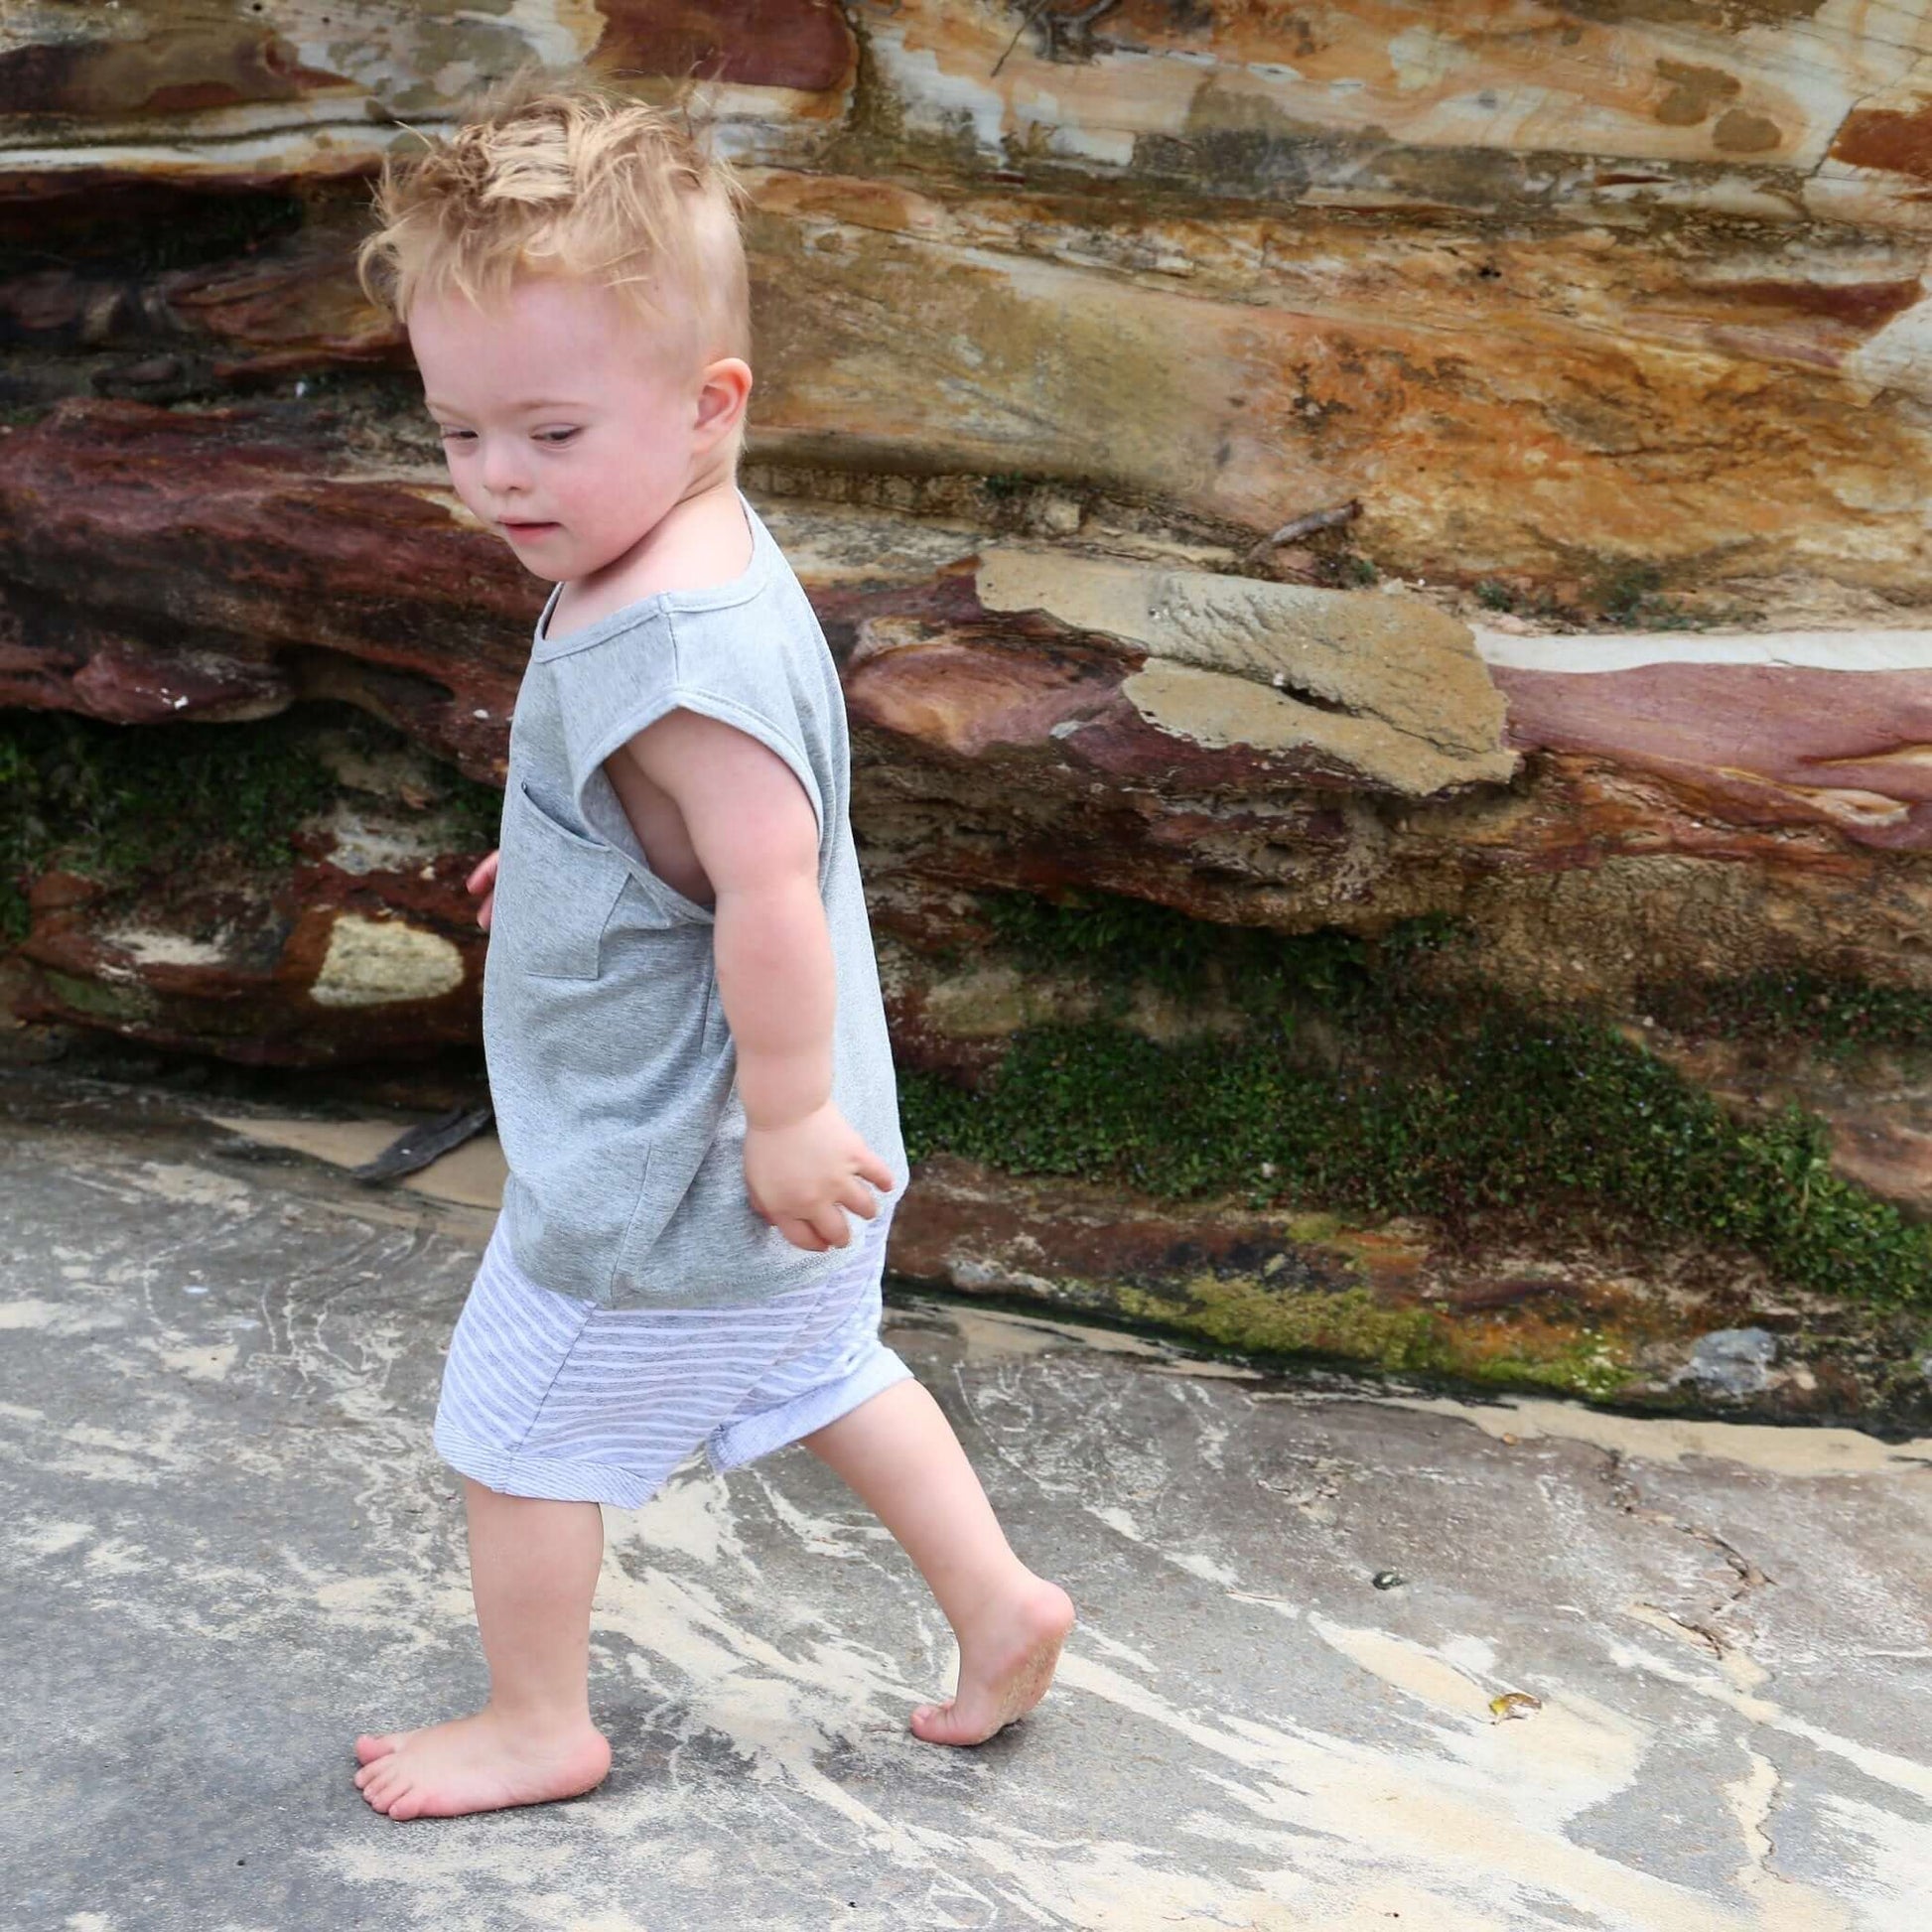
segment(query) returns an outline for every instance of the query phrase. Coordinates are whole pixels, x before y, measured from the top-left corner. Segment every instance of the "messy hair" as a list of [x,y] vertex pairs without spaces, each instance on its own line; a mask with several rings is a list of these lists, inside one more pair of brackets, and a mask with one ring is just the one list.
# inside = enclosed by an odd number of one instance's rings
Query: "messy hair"
[[520,274],[553,274],[610,286],[636,302],[658,323],[692,331],[698,356],[750,354],[748,274],[738,224],[747,197],[728,164],[711,153],[683,114],[631,99],[587,73],[559,75],[528,69],[476,102],[454,134],[416,154],[386,160],[374,196],[379,226],[360,245],[356,264],[366,293],[401,320],[420,297],[459,293],[481,303],[501,295]]

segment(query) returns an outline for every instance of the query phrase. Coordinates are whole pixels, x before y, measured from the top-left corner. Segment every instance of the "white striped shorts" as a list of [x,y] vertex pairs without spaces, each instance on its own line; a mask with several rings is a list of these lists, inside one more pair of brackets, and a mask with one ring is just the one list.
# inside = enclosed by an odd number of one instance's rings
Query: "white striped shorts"
[[497,1223],[450,1341],[434,1428],[434,1447],[452,1468],[506,1494],[640,1507],[700,1446],[718,1471],[738,1467],[829,1425],[911,1372],[879,1338],[888,1213],[858,1224],[848,1259],[823,1283],[749,1306],[693,1309],[610,1309],[542,1289],[517,1268]]

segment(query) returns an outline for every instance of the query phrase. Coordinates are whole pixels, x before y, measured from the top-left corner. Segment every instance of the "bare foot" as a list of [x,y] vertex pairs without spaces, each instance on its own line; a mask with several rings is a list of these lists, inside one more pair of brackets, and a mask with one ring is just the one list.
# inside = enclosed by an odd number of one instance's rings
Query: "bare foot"
[[1064,1589],[1028,1573],[1023,1587],[992,1605],[970,1630],[960,1633],[961,1659],[957,1694],[942,1704],[921,1706],[911,1715],[910,1727],[923,1741],[960,1746],[980,1744],[1038,1705],[1051,1681],[1064,1639],[1075,1622],[1074,1608]]
[[354,1748],[361,1765],[353,1780],[371,1807],[395,1820],[449,1816],[553,1801],[581,1794],[599,1784],[608,1773],[612,1753],[607,1739],[586,1718],[579,1725],[548,1732],[512,1724],[487,1707],[473,1717],[415,1730],[357,1737]]

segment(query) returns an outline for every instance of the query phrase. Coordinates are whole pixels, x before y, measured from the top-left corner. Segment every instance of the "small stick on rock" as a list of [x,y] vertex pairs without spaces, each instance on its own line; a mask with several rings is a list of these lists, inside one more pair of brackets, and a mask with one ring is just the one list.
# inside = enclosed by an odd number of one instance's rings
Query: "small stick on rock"
[[1034,22],[1046,4],[1046,0],[1035,0],[1035,4],[1031,6],[1023,17],[1011,40],[991,70],[990,78],[996,77],[1029,26]]
[[1289,522],[1255,544],[1243,557],[1244,562],[1257,562],[1268,552],[1285,544],[1319,531],[1346,525],[1360,515],[1361,506],[1358,500],[1351,499],[1343,504],[1308,513]]
[[460,1105],[405,1131],[370,1161],[350,1170],[352,1177],[367,1184],[378,1184],[424,1169],[441,1156],[464,1144],[492,1123],[494,1110],[486,1103],[471,1108]]

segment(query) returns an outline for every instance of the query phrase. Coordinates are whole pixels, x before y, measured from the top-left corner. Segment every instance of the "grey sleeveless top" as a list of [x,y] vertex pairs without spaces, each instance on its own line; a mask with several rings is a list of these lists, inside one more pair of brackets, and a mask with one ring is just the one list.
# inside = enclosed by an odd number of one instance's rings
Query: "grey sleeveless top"
[[849,747],[841,683],[815,615],[775,540],[741,493],[755,548],[746,573],[724,586],[654,595],[558,640],[545,635],[557,593],[546,604],[514,711],[495,897],[483,985],[483,1032],[490,1085],[508,1170],[503,1229],[517,1265],[539,1286],[609,1307],[701,1307],[751,1303],[828,1276],[850,1252],[796,1249],[751,1208],[741,1164],[746,1118],[736,1087],[736,1052],[714,974],[713,911],[687,898],[650,870],[602,762],[635,733],[673,709],[689,709],[747,732],[781,758],[798,777],[819,819],[819,884],[831,937],[837,985],[832,1099],[896,1177],[883,1209],[903,1193],[906,1171],[883,1002],[848,812]]

